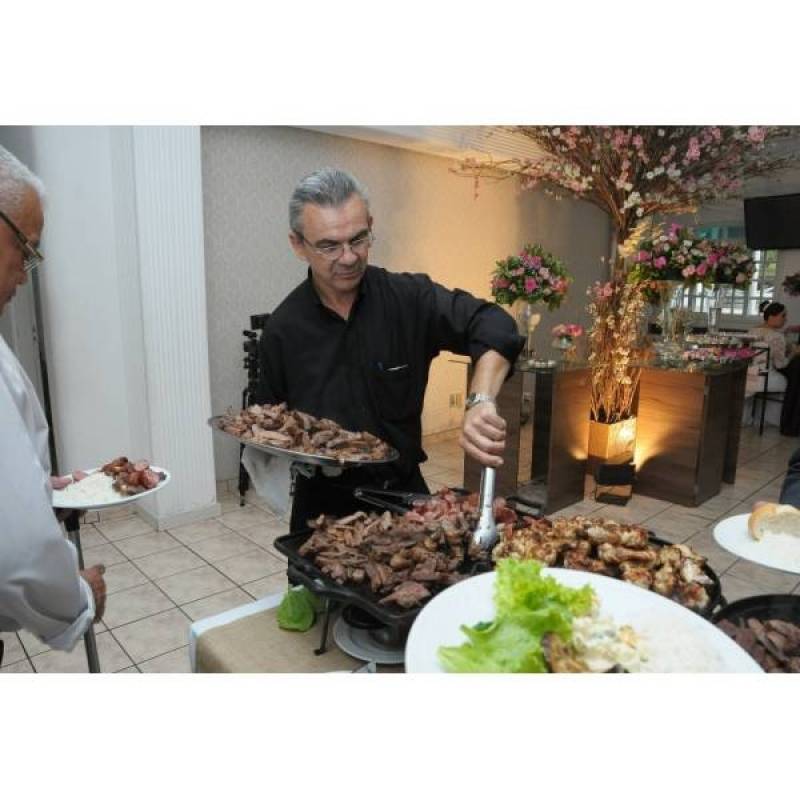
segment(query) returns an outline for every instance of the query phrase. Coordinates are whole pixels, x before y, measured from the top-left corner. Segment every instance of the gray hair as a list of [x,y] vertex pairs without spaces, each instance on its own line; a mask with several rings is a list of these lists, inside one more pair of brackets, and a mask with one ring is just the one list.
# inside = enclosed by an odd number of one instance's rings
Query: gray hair
[[302,235],[302,226],[301,222],[303,209],[306,204],[312,204],[324,207],[339,207],[355,194],[362,198],[369,212],[369,200],[366,190],[354,176],[342,170],[327,167],[316,171],[303,178],[295,188],[289,203],[289,221],[290,229],[296,233]]
[[0,146],[0,208],[7,213],[16,211],[20,209],[26,192],[32,189],[37,193],[41,202],[44,203],[45,189],[41,179],[37,176],[4,147]]

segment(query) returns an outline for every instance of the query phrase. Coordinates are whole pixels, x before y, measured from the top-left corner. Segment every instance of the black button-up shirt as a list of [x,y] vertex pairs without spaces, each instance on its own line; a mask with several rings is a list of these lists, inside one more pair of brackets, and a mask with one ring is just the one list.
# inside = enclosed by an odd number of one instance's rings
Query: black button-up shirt
[[[412,473],[426,457],[421,447],[421,417],[430,364],[442,349],[471,357],[474,363],[489,348],[498,352],[513,364],[524,343],[511,316],[497,306],[460,290],[450,291],[423,274],[394,273],[369,265],[359,286],[358,295],[347,321],[322,304],[310,277],[288,295],[267,321],[259,344],[261,382],[258,400],[262,403],[286,402],[290,408],[334,420],[348,430],[367,430],[395,446],[401,459],[389,469],[396,484]],[[373,476],[388,477],[385,468]]]

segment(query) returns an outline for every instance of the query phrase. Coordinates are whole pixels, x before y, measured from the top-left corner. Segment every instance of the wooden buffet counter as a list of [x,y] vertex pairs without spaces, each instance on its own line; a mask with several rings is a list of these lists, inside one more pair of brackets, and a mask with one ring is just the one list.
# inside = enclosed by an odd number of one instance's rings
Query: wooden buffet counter
[[[643,367],[638,399],[635,462],[637,468],[634,493],[694,508],[718,493],[722,483],[735,481],[746,378],[747,361],[731,365],[700,371],[654,366]],[[583,499],[588,447],[590,370],[584,365],[561,365],[549,368],[518,366],[498,397],[498,411],[507,421],[507,449],[502,467],[497,470],[497,496],[516,495],[550,513]],[[464,486],[473,492],[479,489],[481,468],[474,460],[464,458]],[[468,367],[467,387],[473,374]]]
[[634,491],[640,494],[691,507],[699,505],[719,493],[723,481],[731,484],[735,482],[747,370],[747,362],[707,371],[689,372],[673,369],[643,368],[639,391],[635,461],[637,469]]
[[[517,496],[549,513],[581,500],[584,496],[590,405],[590,373],[587,367],[532,368],[518,366],[514,374],[505,384],[497,399],[498,412],[507,422],[507,445],[503,466],[497,470],[496,491],[498,496]],[[471,491],[479,491],[481,468],[477,461],[464,457],[464,486]],[[467,386],[471,380],[473,369],[468,367]]]

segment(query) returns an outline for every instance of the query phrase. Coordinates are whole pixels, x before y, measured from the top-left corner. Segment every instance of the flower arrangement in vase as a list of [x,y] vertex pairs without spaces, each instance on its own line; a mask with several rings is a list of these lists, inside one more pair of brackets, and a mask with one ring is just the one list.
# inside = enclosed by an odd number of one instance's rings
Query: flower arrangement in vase
[[698,283],[711,284],[714,278],[714,263],[708,262],[711,254],[708,240],[700,238],[691,229],[673,223],[665,233],[641,241],[629,272],[630,282],[647,284],[642,288],[651,288],[647,285],[663,281],[681,282],[685,286],[690,286]]
[[551,330],[551,334],[553,337],[552,346],[561,352],[565,360],[571,360],[575,357],[576,344],[575,340],[583,336],[584,330],[580,324],[562,324],[555,325]]
[[754,264],[752,252],[742,243],[707,241],[707,262],[712,268],[712,280],[715,285],[732,285],[736,288],[745,288],[750,284],[754,273]]
[[645,304],[641,285],[629,282],[615,281],[596,284],[588,290],[590,301],[587,309],[594,322],[588,334],[588,359],[591,370],[591,408],[589,442],[589,459],[594,464],[610,461],[626,461],[633,457],[636,435],[635,402],[641,372],[638,347],[640,322]]
[[530,304],[544,303],[551,311],[560,306],[566,294],[571,278],[562,262],[539,245],[526,244],[518,256],[510,256],[502,261],[497,261],[491,284],[492,293],[498,304],[511,305],[520,300]]
[[527,338],[523,355],[531,359],[534,355],[533,332],[542,317],[532,311],[535,305],[541,303],[552,311],[561,305],[572,279],[561,261],[537,244],[526,244],[519,254],[496,262],[496,267],[492,277],[491,290],[498,304],[514,305],[519,333]]

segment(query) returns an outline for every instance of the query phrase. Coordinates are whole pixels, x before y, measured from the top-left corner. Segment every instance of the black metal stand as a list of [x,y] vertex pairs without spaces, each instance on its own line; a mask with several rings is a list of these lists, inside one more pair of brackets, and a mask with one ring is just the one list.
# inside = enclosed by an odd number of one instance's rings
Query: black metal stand
[[329,627],[332,614],[334,613],[338,605],[338,603],[330,598],[325,598],[325,606],[320,644],[318,648],[314,650],[315,655],[321,655],[327,652]]
[[[259,372],[260,368],[258,354],[258,330],[262,330],[270,314],[265,314],[251,316],[250,321],[252,330],[246,330],[242,332],[245,338],[243,349],[246,354],[242,364],[247,371],[248,382],[242,393],[242,410],[256,402],[258,392]],[[245,446],[241,444],[240,449],[238,488],[240,499],[240,506],[244,506],[246,493],[251,484],[249,475],[241,461]]]
[[[79,568],[84,569],[84,562],[80,538],[80,512],[74,509],[65,520],[65,527],[69,537],[76,548],[78,556]],[[89,627],[84,635],[84,641],[87,655],[88,667],[90,673],[101,673],[93,622]]]

